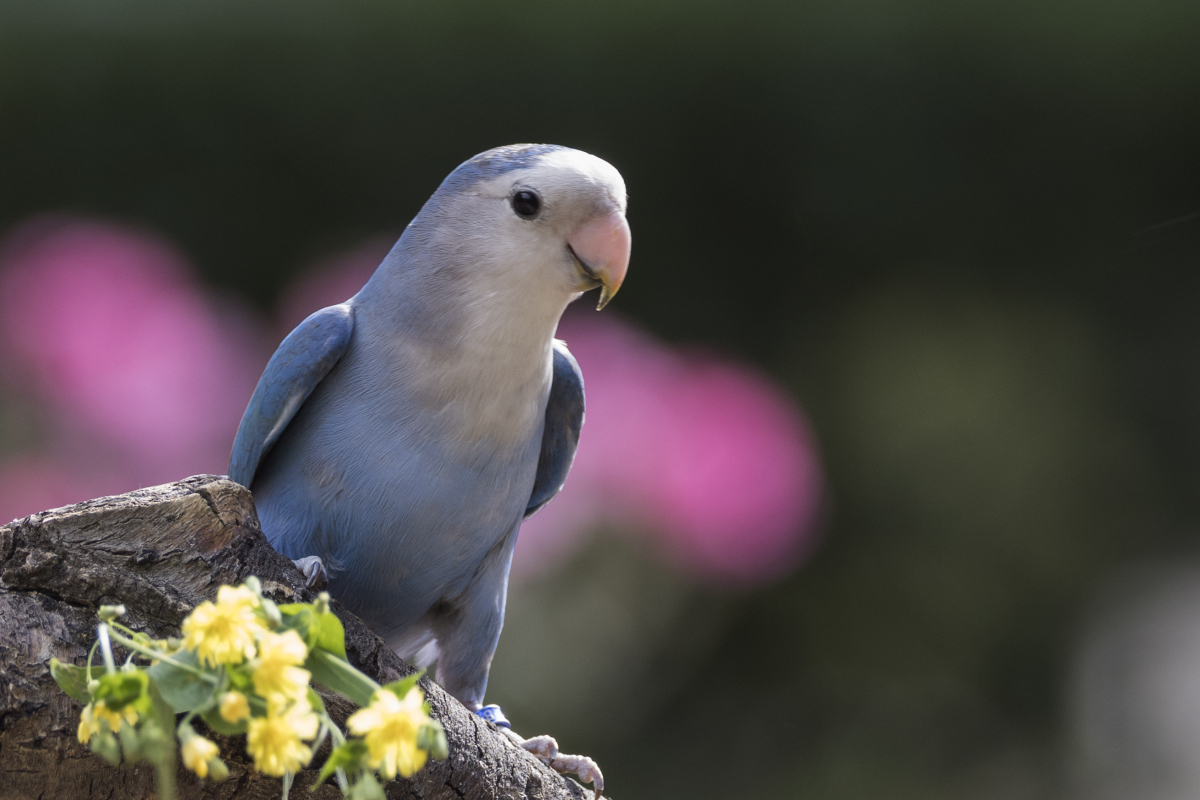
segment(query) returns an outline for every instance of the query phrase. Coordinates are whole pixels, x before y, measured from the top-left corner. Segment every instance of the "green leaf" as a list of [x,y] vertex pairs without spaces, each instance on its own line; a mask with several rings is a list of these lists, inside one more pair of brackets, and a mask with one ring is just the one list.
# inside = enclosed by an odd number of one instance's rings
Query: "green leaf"
[[323,701],[319,694],[310,685],[307,690],[307,696],[310,704],[317,713],[322,715],[326,713],[326,709]]
[[343,625],[336,615],[328,611],[318,613],[312,604],[295,603],[277,606],[282,616],[282,629],[295,629],[309,648],[319,647],[345,660],[346,656]]
[[316,614],[311,604],[299,603],[280,605],[278,609],[282,615],[282,628],[295,630],[310,649],[316,645],[319,633],[319,626]]
[[253,693],[253,684],[252,671],[247,663],[235,666],[231,665],[226,665],[226,673],[229,680],[229,687],[247,694]]
[[365,742],[359,739],[348,739],[333,749],[323,765],[316,782],[310,787],[310,791],[314,791],[340,768],[348,772],[366,769],[367,765],[368,748]]
[[375,778],[373,773],[365,772],[351,788],[346,800],[385,800],[385,794],[381,786]]
[[399,699],[403,700],[424,674],[425,670],[422,669],[406,677],[381,687],[395,694]]
[[346,657],[344,628],[339,618],[331,612],[314,613],[317,625],[317,633],[315,646],[331,653],[343,659]]
[[138,712],[149,710],[148,702],[138,703],[145,697],[149,679],[143,670],[134,668],[105,674],[100,677],[95,695],[97,702],[103,702],[108,709],[114,711],[122,711],[126,706],[133,705]]
[[[212,702],[215,689],[215,685],[204,677],[165,661],[161,661],[145,670],[163,697],[176,712],[190,711]],[[194,651],[182,650],[170,656],[173,660],[189,667],[200,669],[199,659]]]
[[50,662],[50,668],[52,676],[60,688],[71,697],[82,703],[87,703],[92,700],[87,688],[86,668],[62,663],[56,658],[52,658]]
[[220,714],[218,708],[214,707],[207,710],[201,714],[201,717],[209,728],[217,733],[225,735],[234,735],[245,733],[248,727],[249,718],[237,723],[231,723],[225,720]]
[[304,666],[312,675],[314,681],[343,696],[360,706],[368,705],[374,692],[380,688],[376,682],[352,666],[346,661],[330,653],[320,649],[315,649],[310,651]]
[[417,740],[417,747],[428,752],[431,757],[437,760],[445,760],[448,756],[448,745],[443,726],[436,720],[432,720],[418,729]]

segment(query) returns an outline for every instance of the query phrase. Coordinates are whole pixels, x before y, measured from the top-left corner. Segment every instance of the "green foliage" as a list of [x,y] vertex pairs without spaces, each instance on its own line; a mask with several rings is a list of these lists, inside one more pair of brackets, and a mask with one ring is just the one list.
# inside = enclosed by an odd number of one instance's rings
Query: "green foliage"
[[149,697],[154,731],[149,724],[143,732],[143,751],[147,759],[156,764],[159,777],[159,794],[166,796],[162,785],[167,782],[174,787],[175,769],[175,730],[174,726],[175,714],[173,707],[166,701],[153,680],[147,685],[147,693]]
[[58,686],[66,693],[74,699],[82,703],[90,702],[91,698],[87,688],[87,677],[85,668],[61,663],[57,658],[52,658],[50,662],[51,673]]
[[427,724],[421,726],[418,731],[417,742],[417,747],[429,752],[430,757],[440,761],[449,757],[448,744],[443,726],[436,720],[432,720]]
[[303,666],[311,672],[314,681],[344,696],[361,707],[369,704],[372,696],[379,686],[353,667],[342,658],[328,651],[314,648]]
[[170,703],[176,712],[182,712],[206,705],[212,701],[216,685],[201,668],[200,661],[194,651],[182,650],[149,667],[146,671],[154,681],[165,700]]
[[284,629],[296,630],[309,648],[315,646],[319,631],[315,612],[310,604],[295,603],[278,606],[278,610],[281,615],[281,624]]
[[323,766],[316,782],[313,786],[314,790],[323,783],[339,769],[345,772],[357,772],[367,768],[368,749],[364,741],[355,739],[345,741],[333,749]]
[[214,706],[203,711],[200,716],[207,726],[215,732],[224,735],[237,735],[245,733],[248,727],[248,719],[235,723],[228,722],[220,714],[217,708]]
[[[98,641],[104,664],[103,670],[66,665],[52,658],[51,673],[62,690],[85,705],[79,729],[79,737],[110,763],[149,761],[156,769],[159,798],[174,799],[177,739],[182,745],[182,760],[189,770],[218,782],[229,775],[215,745],[196,732],[190,722],[198,716],[214,731],[228,735],[247,733],[247,750],[255,760],[282,766],[285,799],[295,769],[303,768],[301,740],[308,740],[313,751],[331,733],[336,744],[322,768],[317,785],[336,773],[350,798],[383,798],[382,788],[370,768],[369,746],[361,739],[346,739],[331,720],[319,695],[308,685],[298,685],[291,675],[301,657],[312,678],[362,706],[382,687],[345,661],[344,628],[330,610],[327,594],[314,603],[278,606],[261,595],[261,583],[251,578],[241,587],[221,587],[216,603],[206,603],[183,622],[189,648],[174,640],[156,641],[117,622],[125,612],[124,606],[104,606]],[[424,716],[412,742],[436,759],[449,755],[442,725],[428,718],[429,706],[423,702]],[[112,651],[113,642],[150,661],[146,667],[131,659],[118,670]],[[422,672],[387,686],[401,698],[414,690]],[[277,731],[255,742],[255,724]],[[294,631],[306,645],[297,649],[294,637],[267,635]],[[292,744],[280,743],[279,728],[296,736]],[[206,646],[212,658],[203,660],[196,652]],[[379,730],[378,723],[369,723],[365,731]],[[250,652],[245,649],[251,635],[255,644]],[[347,771],[356,775],[352,783],[345,780]]]
[[111,711],[121,711],[132,704],[139,713],[148,710],[149,700],[147,693],[149,678],[145,672],[135,669],[124,669],[119,672],[109,672],[100,677],[97,688],[91,695],[96,702],[103,702]]
[[315,612],[317,633],[316,640],[313,646],[338,657],[346,660],[345,637],[344,628],[339,618],[330,611]]
[[[340,620],[329,610],[327,602],[323,604],[287,604],[277,607],[282,616],[282,628],[295,630],[310,648],[319,648],[344,660],[346,656],[344,637],[344,629]],[[323,605],[324,610],[319,609]]]
[[424,674],[426,670],[419,670],[419,671],[406,677],[385,685],[382,688],[395,694],[398,699],[402,699],[408,694],[410,690],[416,686],[420,679]]
[[117,766],[121,761],[121,752],[116,737],[108,731],[104,731],[93,736],[90,743],[92,750],[106,759],[112,765]]
[[352,786],[348,796],[348,800],[385,800],[385,794],[382,787],[371,773],[366,773]]

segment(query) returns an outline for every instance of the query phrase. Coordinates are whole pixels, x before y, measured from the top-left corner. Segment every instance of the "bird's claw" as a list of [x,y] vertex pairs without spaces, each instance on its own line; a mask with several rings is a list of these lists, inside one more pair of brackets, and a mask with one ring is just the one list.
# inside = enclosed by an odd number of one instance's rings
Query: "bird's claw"
[[575,774],[582,783],[588,783],[592,784],[595,800],[600,800],[604,785],[603,776],[598,766],[594,760],[586,756],[570,755],[560,755],[548,762],[549,766],[557,772]]
[[561,774],[574,774],[584,783],[592,784],[595,800],[600,800],[604,785],[602,772],[594,760],[585,756],[559,754],[556,739],[543,734],[524,741],[519,745],[531,753],[545,764]]
[[322,560],[317,556],[310,556],[292,561],[305,577],[307,587],[314,590],[322,590],[328,587],[328,574]]
[[548,735],[541,735],[526,739],[514,731],[498,705],[491,704],[476,710],[475,713],[496,725],[499,731],[517,746],[529,752],[543,763],[561,774],[575,774],[584,783],[592,784],[595,800],[601,800],[604,785],[603,776],[596,762],[590,758],[583,756],[560,754],[556,740]]
[[522,741],[520,746],[542,760],[547,763],[552,759],[558,755],[558,746],[556,741],[553,737],[546,735],[541,735]]

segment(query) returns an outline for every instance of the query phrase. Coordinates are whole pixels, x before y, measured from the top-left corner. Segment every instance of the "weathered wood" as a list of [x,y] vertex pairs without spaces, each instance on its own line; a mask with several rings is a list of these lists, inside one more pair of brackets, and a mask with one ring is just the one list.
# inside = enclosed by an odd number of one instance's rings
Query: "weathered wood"
[[[153,771],[146,765],[112,767],[76,740],[80,705],[59,690],[48,672],[50,658],[82,665],[95,634],[97,608],[103,604],[124,603],[128,609],[127,624],[157,637],[177,634],[179,623],[195,604],[213,597],[220,584],[236,584],[253,574],[261,579],[265,594],[280,603],[313,600],[298,569],[272,549],[260,531],[250,492],[222,476],[200,475],[179,482],[39,513],[0,528],[0,800],[80,800],[84,798],[154,798]],[[448,736],[450,759],[431,763],[414,778],[387,784],[388,798],[591,798],[591,792],[550,770],[425,678],[421,684]],[[228,798],[252,800],[280,797],[280,781],[253,773],[244,750],[244,737],[215,737],[231,770],[225,783],[202,782],[180,769],[180,796],[189,800]],[[335,604],[334,609],[344,623],[350,660],[382,684],[412,671],[355,617]],[[292,796],[331,800],[341,795],[329,784],[310,796],[315,770],[297,776]],[[332,715],[344,717],[350,708],[345,702],[329,704]]]

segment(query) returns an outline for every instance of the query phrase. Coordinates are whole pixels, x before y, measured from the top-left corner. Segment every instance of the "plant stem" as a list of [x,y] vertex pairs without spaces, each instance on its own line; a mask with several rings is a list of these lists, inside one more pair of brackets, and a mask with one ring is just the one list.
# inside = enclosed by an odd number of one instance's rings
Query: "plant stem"
[[93,644],[89,651],[88,659],[86,667],[86,676],[89,686],[92,680],[92,663],[94,659],[94,655],[99,645],[99,638]]
[[176,661],[166,654],[147,648],[136,642],[118,633],[114,632],[112,636],[118,643],[127,648],[150,658],[158,660],[184,670],[202,678],[207,682],[216,685],[220,680],[217,676],[198,668]]
[[107,623],[101,623],[98,627],[98,639],[105,664],[107,673],[111,674],[116,672],[115,661],[113,656],[109,634],[109,629]]

